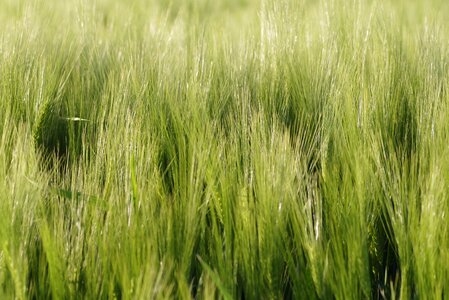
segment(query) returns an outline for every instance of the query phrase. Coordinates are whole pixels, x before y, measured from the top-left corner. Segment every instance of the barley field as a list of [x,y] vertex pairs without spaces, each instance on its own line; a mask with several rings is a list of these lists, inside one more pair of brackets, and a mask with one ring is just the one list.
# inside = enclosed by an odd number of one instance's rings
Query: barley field
[[161,0],[0,0],[0,299],[449,299],[449,1],[440,0]]

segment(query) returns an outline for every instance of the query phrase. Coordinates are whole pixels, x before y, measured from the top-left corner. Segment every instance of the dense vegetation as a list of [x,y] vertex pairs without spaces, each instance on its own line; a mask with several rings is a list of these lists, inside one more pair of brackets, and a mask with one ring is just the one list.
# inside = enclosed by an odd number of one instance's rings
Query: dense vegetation
[[440,299],[449,297],[449,33],[448,1],[313,0],[172,0],[102,0],[30,1],[0,0],[0,298],[53,298],[57,299],[102,298],[183,298],[302,299],[421,298]]

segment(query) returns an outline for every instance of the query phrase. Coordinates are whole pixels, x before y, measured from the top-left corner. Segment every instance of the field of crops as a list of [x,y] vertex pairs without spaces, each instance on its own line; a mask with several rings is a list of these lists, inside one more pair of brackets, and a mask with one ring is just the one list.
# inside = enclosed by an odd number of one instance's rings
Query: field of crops
[[107,0],[0,0],[0,299],[162,299],[169,298],[190,299],[445,299],[449,298],[449,6],[448,0]]

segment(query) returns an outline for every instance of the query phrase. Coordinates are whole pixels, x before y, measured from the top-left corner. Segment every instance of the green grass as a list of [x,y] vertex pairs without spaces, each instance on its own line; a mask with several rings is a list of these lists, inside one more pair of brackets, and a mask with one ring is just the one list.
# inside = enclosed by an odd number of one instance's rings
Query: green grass
[[0,10],[0,298],[116,299],[180,298],[299,299],[443,299],[449,297],[449,45],[449,5],[446,1],[312,0],[187,0],[116,1],[112,0],[24,1],[2,0]]

